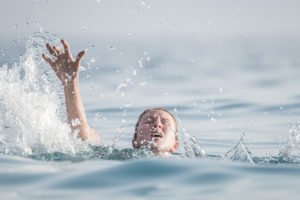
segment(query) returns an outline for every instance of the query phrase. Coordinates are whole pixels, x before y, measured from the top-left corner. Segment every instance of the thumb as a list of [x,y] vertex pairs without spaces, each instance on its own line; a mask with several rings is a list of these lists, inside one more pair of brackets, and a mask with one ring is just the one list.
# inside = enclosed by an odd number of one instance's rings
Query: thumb
[[85,49],[84,51],[79,52],[76,58],[75,62],[78,66],[86,53]]

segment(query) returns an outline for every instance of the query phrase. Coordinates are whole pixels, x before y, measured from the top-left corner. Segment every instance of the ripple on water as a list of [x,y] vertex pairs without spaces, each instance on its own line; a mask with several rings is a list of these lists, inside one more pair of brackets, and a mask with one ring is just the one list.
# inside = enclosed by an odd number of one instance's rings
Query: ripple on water
[[179,173],[182,173],[187,170],[186,166],[179,164],[174,165],[170,162],[166,162],[145,160],[126,162],[120,165],[115,166],[109,169],[100,170],[96,170],[91,172],[79,174],[74,176],[70,178],[66,178],[59,183],[52,186],[55,188],[93,188],[102,187],[121,186],[127,183],[138,183],[145,180],[150,181],[161,180],[164,178],[168,178]]

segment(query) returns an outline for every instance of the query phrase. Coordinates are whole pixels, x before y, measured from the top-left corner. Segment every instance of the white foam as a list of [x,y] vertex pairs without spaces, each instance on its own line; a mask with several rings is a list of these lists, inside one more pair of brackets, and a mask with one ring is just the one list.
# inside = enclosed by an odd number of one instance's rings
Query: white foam
[[73,154],[88,148],[88,146],[75,137],[72,136],[71,131],[65,120],[66,113],[61,85],[49,65],[42,60],[41,56],[45,51],[45,45],[47,42],[57,44],[59,40],[54,35],[47,33],[36,33],[31,35],[27,43],[25,54],[20,57],[20,61],[13,66],[3,65],[0,69],[0,150],[4,153],[22,155],[30,155],[36,153],[49,153],[58,151],[64,153]]

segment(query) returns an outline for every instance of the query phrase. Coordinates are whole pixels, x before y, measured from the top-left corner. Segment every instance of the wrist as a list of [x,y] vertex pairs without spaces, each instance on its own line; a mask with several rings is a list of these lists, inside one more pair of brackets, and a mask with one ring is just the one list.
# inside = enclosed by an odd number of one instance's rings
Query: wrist
[[67,89],[73,89],[77,87],[78,87],[79,83],[77,82],[79,82],[77,78],[73,78],[70,80],[65,80],[63,83],[64,88]]
[[78,77],[76,76],[69,79],[65,79],[64,81],[62,81],[63,86],[66,88],[70,87],[71,88],[78,85]]

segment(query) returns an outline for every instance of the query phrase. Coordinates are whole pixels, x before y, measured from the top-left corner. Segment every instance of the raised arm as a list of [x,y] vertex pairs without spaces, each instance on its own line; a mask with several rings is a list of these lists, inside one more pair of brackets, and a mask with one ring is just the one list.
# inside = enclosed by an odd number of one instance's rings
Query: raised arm
[[100,143],[100,138],[98,134],[94,130],[90,128],[86,118],[84,108],[80,94],[79,87],[79,73],[80,63],[83,57],[86,53],[85,51],[81,51],[77,56],[76,59],[73,58],[71,53],[69,44],[65,40],[61,40],[63,45],[63,49],[51,45],[47,43],[46,46],[49,52],[53,57],[55,59],[51,59],[48,55],[43,54],[42,56],[45,61],[48,62],[62,83],[64,87],[65,99],[66,103],[68,123],[70,126],[72,131],[78,130],[80,138],[85,141],[88,141],[89,143],[96,144]]

